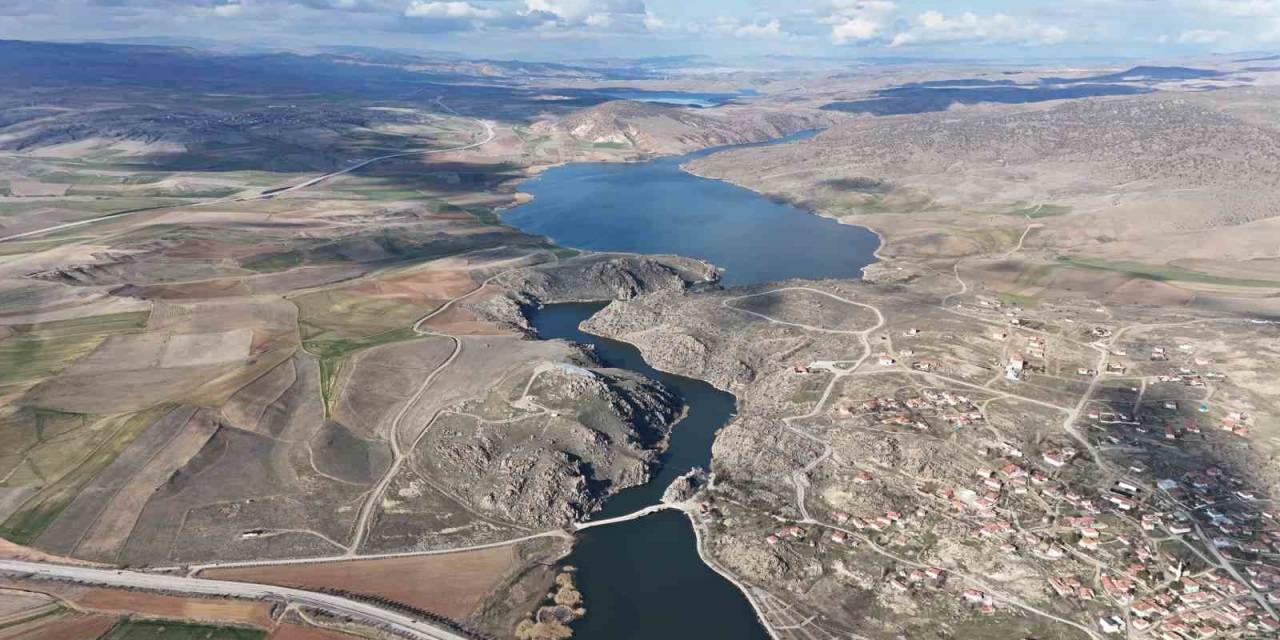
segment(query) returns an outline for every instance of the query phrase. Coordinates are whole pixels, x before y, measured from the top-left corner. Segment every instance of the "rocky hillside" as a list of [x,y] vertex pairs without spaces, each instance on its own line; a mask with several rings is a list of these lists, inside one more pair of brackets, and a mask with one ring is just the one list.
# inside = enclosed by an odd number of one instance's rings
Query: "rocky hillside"
[[561,131],[584,143],[606,145],[622,145],[642,152],[659,154],[680,153],[712,146],[763,141],[808,129],[824,127],[830,124],[832,116],[824,112],[798,110],[778,111],[756,106],[730,106],[713,109],[698,109],[658,104],[620,100],[605,103],[577,111],[559,120],[540,125]]
[[[503,388],[491,396],[456,407],[441,416],[424,438],[423,465],[453,483],[460,498],[480,513],[506,521],[539,528],[563,527],[598,509],[609,495],[647,481],[674,422],[679,416],[680,401],[657,384],[625,371],[582,367],[566,363],[548,363],[536,369],[522,392],[519,387]],[[507,400],[518,393],[524,393],[515,402]]]

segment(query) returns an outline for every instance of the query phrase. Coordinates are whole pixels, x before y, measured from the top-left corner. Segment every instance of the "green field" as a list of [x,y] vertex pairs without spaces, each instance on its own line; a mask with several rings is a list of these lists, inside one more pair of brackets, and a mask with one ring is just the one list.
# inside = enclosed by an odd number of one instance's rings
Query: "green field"
[[410,327],[390,330],[360,339],[322,340],[304,340],[303,345],[304,350],[319,357],[321,390],[327,413],[331,406],[337,378],[348,356],[356,352],[385,344],[410,340],[419,337]]
[[1280,288],[1280,281],[1217,276],[1167,265],[1155,265],[1126,261],[1114,261],[1068,256],[1059,256],[1058,261],[1064,265],[1077,268],[1124,273],[1135,277],[1164,282],[1179,282],[1238,287]]
[[115,625],[101,640],[262,640],[267,636],[265,631],[254,629],[231,627],[219,627],[179,622],[126,620]]
[[[868,193],[860,192],[838,193],[823,198],[816,208],[839,215],[903,214],[927,212],[935,208],[934,200],[925,194],[906,188],[897,188],[885,193]],[[813,208],[803,204],[797,206]]]
[[1038,304],[1039,300],[1037,297],[1017,293],[1005,292],[999,292],[996,297],[1003,303],[1015,305],[1025,309],[1032,308]]
[[346,357],[359,351],[389,343],[411,340],[418,337],[411,326],[431,309],[391,299],[363,296],[339,290],[333,290],[299,296],[293,300],[299,311],[299,325],[303,348],[320,359],[321,389],[327,409],[332,400],[336,379]]
[[283,252],[261,254],[242,261],[240,267],[262,273],[283,271],[303,265],[304,261],[302,254],[297,251],[287,251]]
[[390,330],[356,339],[318,340],[304,340],[303,345],[307,351],[322,358],[334,359],[343,357],[362,350],[390,343],[411,340],[419,337],[409,326]]
[[0,527],[0,537],[22,544],[28,544],[41,534],[92,479],[108,466],[131,443],[169,408],[158,407],[147,411],[123,416],[97,417],[49,411],[26,409],[0,422],[0,442],[7,451],[21,451],[20,455],[3,458],[7,467],[14,470],[0,486],[7,487],[39,486],[39,491],[24,503]]
[[0,341],[0,388],[14,384],[37,381],[52,376],[94,349],[109,336],[136,332],[145,325],[149,312],[141,311],[102,315],[86,318],[35,324],[11,326],[14,334]]
[[1010,215],[1015,215],[1035,219],[1055,216],[1067,214],[1071,211],[1071,207],[1067,206],[1047,204],[1039,204],[1013,210],[1007,213]]

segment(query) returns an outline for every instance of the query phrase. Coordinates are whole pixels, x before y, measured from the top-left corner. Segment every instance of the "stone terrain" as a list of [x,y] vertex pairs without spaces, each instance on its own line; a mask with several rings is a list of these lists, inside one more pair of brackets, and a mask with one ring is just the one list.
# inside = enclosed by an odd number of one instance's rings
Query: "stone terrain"
[[578,111],[544,126],[567,134],[577,140],[596,145],[614,145],[649,154],[679,154],[710,147],[766,141],[800,131],[824,127],[838,117],[818,111],[773,109],[767,110],[750,107],[728,107],[712,110],[699,110],[666,105],[633,101],[612,101]]
[[[723,291],[659,292],[613,303],[584,324],[585,331],[634,344],[658,368],[706,380],[738,396],[739,413],[715,440],[712,487],[698,496],[710,557],[756,590],[755,598],[778,637],[1005,637],[1010,632],[1045,637],[1105,637],[1096,620],[1116,614],[1143,629],[1173,628],[1195,607],[1242,607],[1240,623],[1210,622],[1225,632],[1264,628],[1272,613],[1268,593],[1280,585],[1280,573],[1271,556],[1278,539],[1268,497],[1279,491],[1276,387],[1267,377],[1278,361],[1276,326],[1213,312],[1182,310],[1174,313],[1131,305],[1081,307],[1066,298],[1023,308],[957,288],[941,276],[922,276],[908,288],[891,283],[791,282]],[[839,318],[796,293],[834,298],[859,310]],[[1212,597],[1186,593],[1177,576],[1213,583]],[[1132,615],[1131,603],[1157,603],[1161,613]],[[1026,358],[1014,381],[1004,365],[1012,358]],[[1204,482],[1204,471],[1230,482]],[[1235,347],[1245,339],[1261,352]],[[1249,525],[1225,526],[1222,517]]]

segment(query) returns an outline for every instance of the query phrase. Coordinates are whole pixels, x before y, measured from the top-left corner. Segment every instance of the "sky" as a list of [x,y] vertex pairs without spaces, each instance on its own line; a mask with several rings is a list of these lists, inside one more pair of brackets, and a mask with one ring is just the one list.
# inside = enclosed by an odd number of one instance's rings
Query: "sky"
[[1102,57],[1154,58],[1224,52],[1280,50],[1280,0],[473,0],[0,0],[0,39],[49,40],[108,40],[149,37],[200,39],[292,48],[314,45],[358,45],[407,50],[455,52],[474,57],[506,57],[545,60],[702,54],[726,58],[775,54],[845,58],[902,57],[1064,59]]

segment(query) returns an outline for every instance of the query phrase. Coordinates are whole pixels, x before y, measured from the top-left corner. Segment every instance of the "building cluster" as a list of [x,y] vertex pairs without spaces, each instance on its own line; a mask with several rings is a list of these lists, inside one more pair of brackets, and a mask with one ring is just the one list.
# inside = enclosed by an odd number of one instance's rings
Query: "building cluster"
[[[995,463],[977,470],[973,485],[936,488],[932,494],[946,502],[957,521],[971,524],[971,538],[985,541],[1006,554],[1024,552],[1054,564],[1078,568],[1083,563],[1109,568],[1081,575],[1070,571],[1046,576],[1046,591],[1052,596],[1098,614],[1097,625],[1105,633],[1130,633],[1134,637],[1180,640],[1240,637],[1278,632],[1280,621],[1259,600],[1280,609],[1280,568],[1270,560],[1280,554],[1280,524],[1275,513],[1254,507],[1268,504],[1241,479],[1212,466],[1189,471],[1177,479],[1163,479],[1154,485],[1125,475],[1094,488],[1066,484],[1057,478],[1077,456],[1075,448],[1063,445],[1045,445],[1037,465],[1011,443],[989,441],[984,449]],[[1239,568],[1240,579],[1210,562],[1187,571],[1188,556],[1166,542],[1173,540],[1196,549],[1209,547]],[[987,594],[965,592],[963,599],[978,610],[991,612],[997,606]],[[1052,507],[1035,526],[1035,497]],[[1138,475],[1149,470],[1136,461],[1126,471]]]
[[[896,512],[857,514],[834,511],[830,517],[847,531],[832,530],[823,538],[836,545],[850,545],[853,531],[884,534],[871,538],[881,545],[912,544],[930,515],[967,538],[966,546],[1007,557],[1022,555],[1042,561],[1045,594],[1064,610],[1074,610],[1102,632],[1140,639],[1194,640],[1280,636],[1280,511],[1239,477],[1210,465],[1170,473],[1174,461],[1130,461],[1093,469],[1093,457],[1110,454],[1090,451],[1074,439],[1050,437],[1030,445],[996,437],[974,440],[983,457],[974,473],[943,480],[916,480],[916,491],[928,501],[908,517]],[[1185,432],[1200,433],[1199,422],[1180,414],[1209,411],[1206,403],[1146,387],[1141,392],[1134,383],[1137,402],[1096,400],[1088,405],[1087,417],[1111,444],[1147,445],[1133,435],[1146,432],[1163,441],[1178,441]],[[875,397],[838,410],[845,415],[857,415],[879,426],[925,430],[945,424],[955,429],[986,421],[981,409],[963,393],[926,388],[917,393]],[[1145,383],[1204,387],[1227,378],[1207,360],[1193,358],[1193,344],[1174,347],[1126,345],[1157,362],[1186,359],[1188,367],[1169,362],[1168,374],[1144,377]],[[1005,377],[1019,380],[1047,358],[1046,339],[1033,335],[1018,343],[1005,362]],[[955,589],[947,589],[958,602],[983,614],[997,611],[1005,599],[954,579]],[[916,570],[900,570],[886,578],[890,591],[908,592],[933,579]],[[1226,412],[1213,429],[1247,437],[1254,422],[1246,412]],[[1134,364],[1120,360],[1077,370],[1081,376],[1128,375]],[[1019,314],[999,302],[978,303],[1007,315],[1014,326],[1028,327]],[[771,544],[806,534],[793,525],[768,536]],[[1081,329],[1097,341],[1114,337],[1110,328]],[[851,480],[855,486],[875,482],[872,472],[861,471]],[[997,331],[996,340],[1010,341],[1009,331]],[[1123,348],[1111,348],[1111,355],[1128,356]],[[1142,406],[1142,396],[1159,398]],[[887,354],[882,365],[896,365]],[[1147,464],[1161,468],[1154,476]]]
[[[901,400],[895,398],[878,396],[864,401],[856,408],[858,414],[871,417],[874,425],[908,427],[924,431],[930,428],[929,418],[939,420],[957,430],[982,422],[984,417],[978,406],[965,395],[943,390],[925,389],[921,394]],[[856,412],[846,407],[842,413],[850,414]]]

